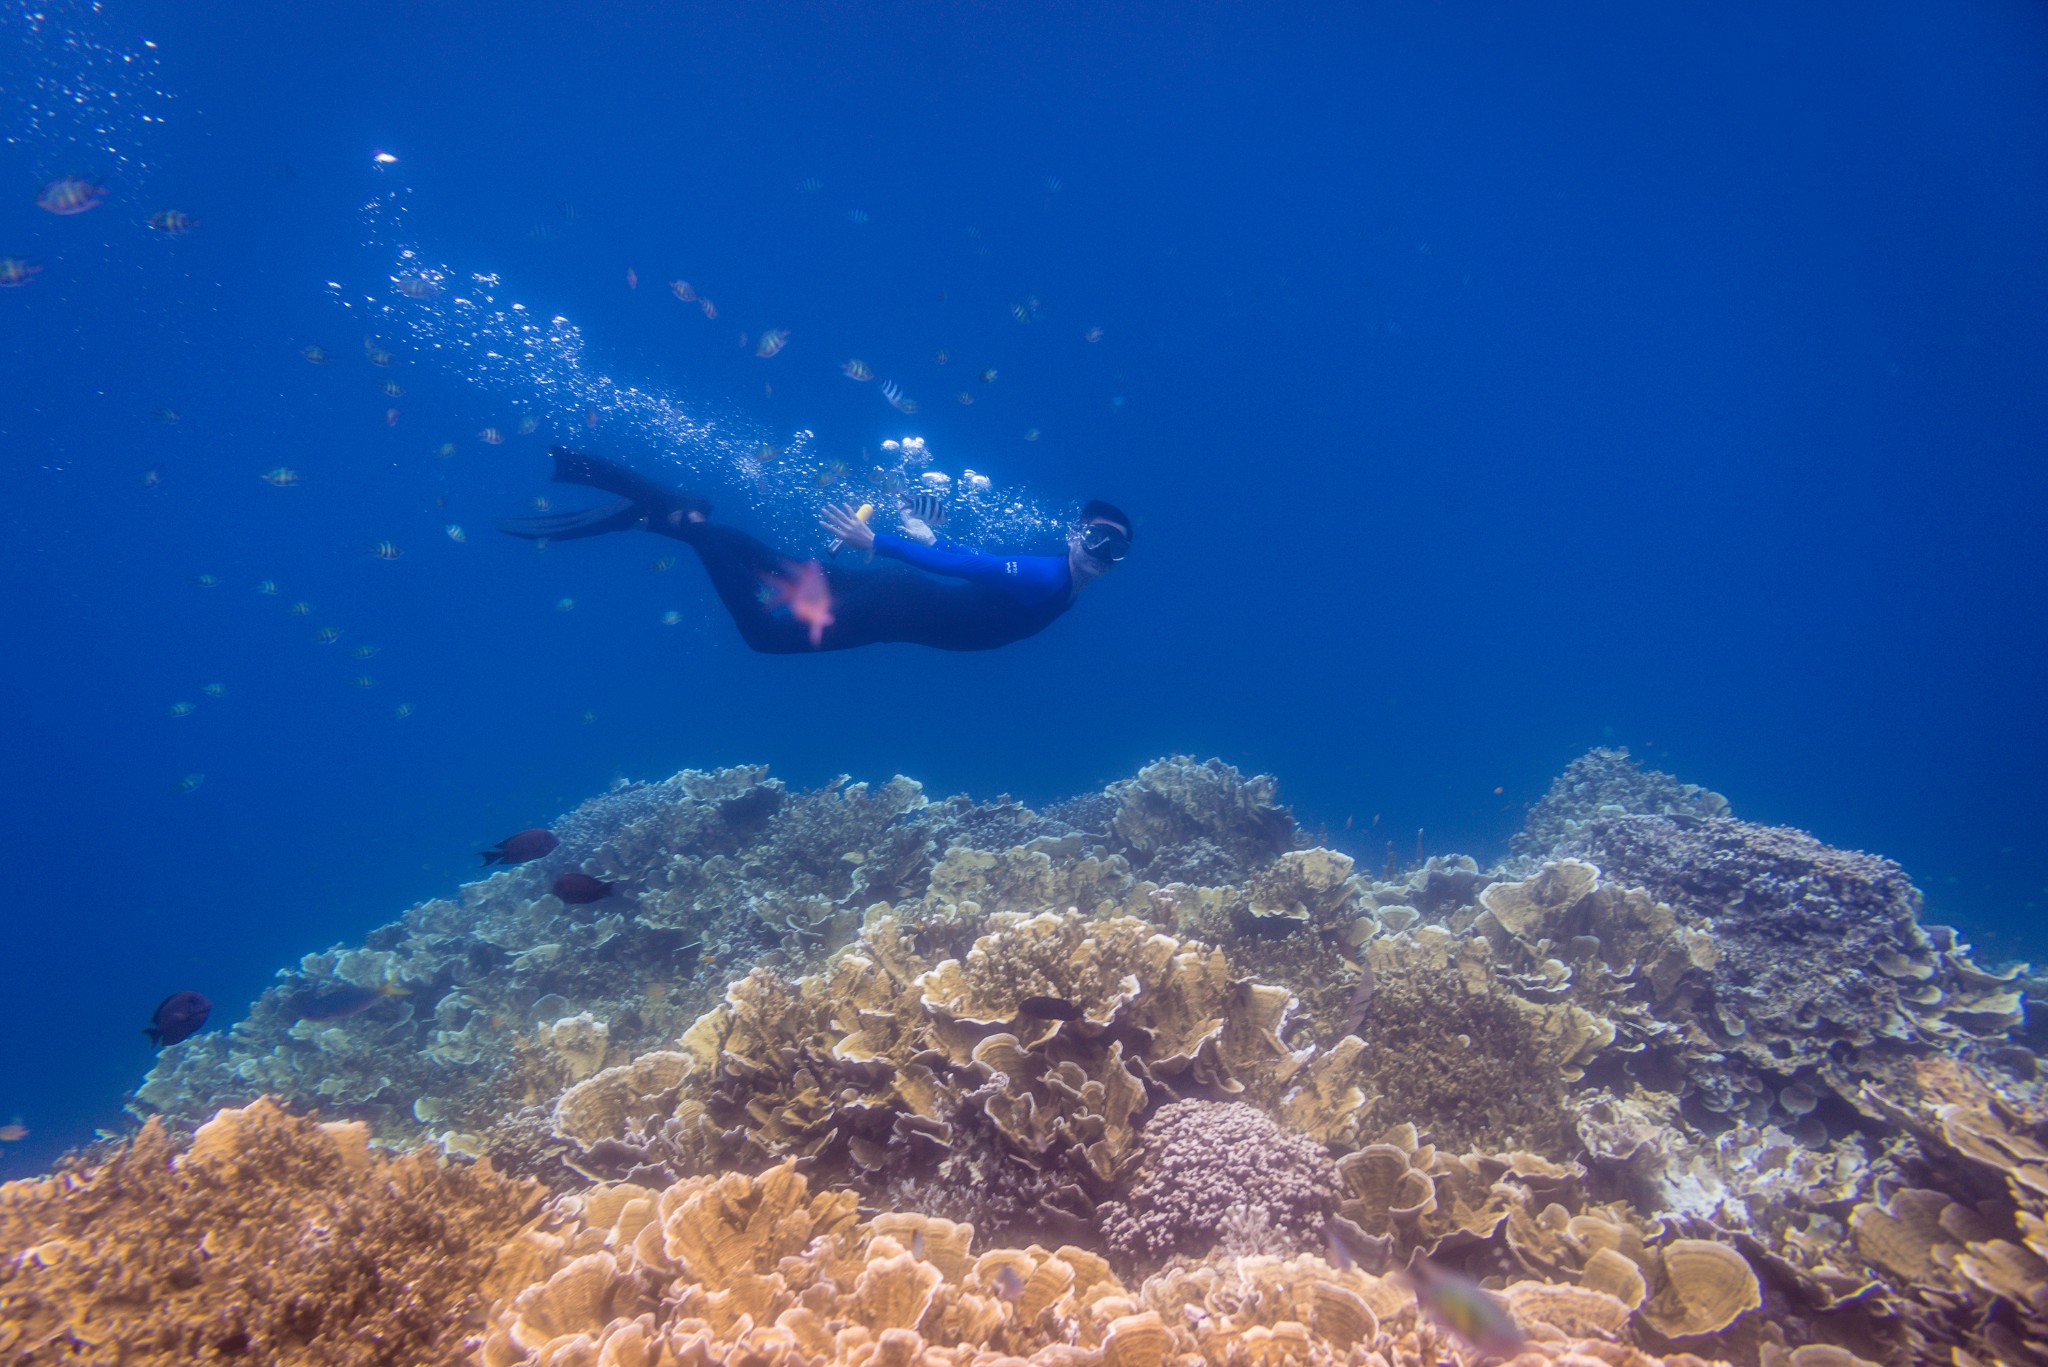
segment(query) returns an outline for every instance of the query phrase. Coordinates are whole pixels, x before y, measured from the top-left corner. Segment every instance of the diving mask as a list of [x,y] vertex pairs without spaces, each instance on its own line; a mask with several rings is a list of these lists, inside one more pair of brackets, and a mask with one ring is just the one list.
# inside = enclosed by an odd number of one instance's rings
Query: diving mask
[[1130,537],[1112,525],[1100,522],[1083,523],[1078,529],[1082,551],[1093,559],[1106,564],[1120,563],[1127,555],[1130,547]]

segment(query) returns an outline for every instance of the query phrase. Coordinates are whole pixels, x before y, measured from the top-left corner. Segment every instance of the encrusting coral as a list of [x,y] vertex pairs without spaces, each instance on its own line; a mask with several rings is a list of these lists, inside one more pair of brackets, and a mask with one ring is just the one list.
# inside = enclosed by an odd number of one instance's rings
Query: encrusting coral
[[50,1178],[0,1185],[0,1358],[12,1364],[103,1363],[178,1365],[215,1361],[380,1365],[465,1363],[499,1248],[539,1206],[539,1188],[499,1177],[486,1163],[455,1163],[428,1149],[397,1156],[370,1149],[361,1123],[318,1124],[261,1101],[241,1110],[224,1110],[201,1127],[184,1151],[156,1121],[104,1158],[75,1164]]
[[[558,1201],[471,1284],[503,1288],[481,1360],[496,1364],[959,1364],[1027,1359],[1052,1367],[1470,1362],[1482,1355],[1417,1308],[1409,1260],[1489,1287],[1535,1360],[1649,1363],[1701,1354],[1755,1367],[2022,1362],[2048,1340],[2048,1082],[2025,1044],[2025,971],[1981,968],[1890,862],[1731,818],[1720,796],[1599,750],[1575,763],[1536,807],[1503,866],[1447,854],[1375,877],[1298,829],[1270,778],[1173,757],[1097,793],[1035,811],[1010,800],[929,799],[911,779],[793,792],[755,767],[625,786],[557,822],[560,850],[410,911],[360,945],[310,955],[236,1027],[171,1047],[135,1102],[178,1128],[264,1092],[364,1123],[380,1142],[434,1141],[548,1183]],[[620,887],[606,902],[569,908],[545,889],[571,866]],[[377,994],[343,1020],[302,1019],[307,994],[340,984]]]

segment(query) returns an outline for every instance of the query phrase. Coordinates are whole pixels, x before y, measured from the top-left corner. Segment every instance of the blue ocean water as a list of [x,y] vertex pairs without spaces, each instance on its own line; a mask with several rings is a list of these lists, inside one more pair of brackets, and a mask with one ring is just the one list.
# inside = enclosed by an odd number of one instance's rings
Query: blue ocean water
[[[217,10],[72,2],[6,8],[0,254],[41,268],[0,294],[4,508],[8,1046],[0,1054],[0,1116],[30,1130],[0,1150],[0,1176],[34,1170],[120,1113],[153,1056],[139,1029],[167,992],[203,990],[225,1026],[280,968],[464,880],[482,848],[625,777],[760,760],[796,784],[906,772],[934,790],[1052,800],[1182,751],[1274,773],[1304,821],[1368,860],[1386,843],[1496,855],[1552,775],[1593,744],[1728,793],[1737,813],[1893,856],[1991,958],[2043,954],[2044,445],[2048,421],[2048,19],[2036,5],[1506,5],[474,6]],[[986,530],[1050,544],[1083,498],[1112,498],[1138,519],[1133,557],[1043,636],[987,656],[888,647],[801,659],[751,655],[675,543],[629,536],[535,550],[490,529],[548,496],[546,445],[573,440],[699,487],[732,519],[803,546],[824,463],[861,467],[910,434],[1023,509]],[[103,204],[61,217],[35,201],[60,176],[104,186]],[[446,274],[430,301],[392,288],[417,268]],[[877,395],[886,379],[920,402],[904,416]]]

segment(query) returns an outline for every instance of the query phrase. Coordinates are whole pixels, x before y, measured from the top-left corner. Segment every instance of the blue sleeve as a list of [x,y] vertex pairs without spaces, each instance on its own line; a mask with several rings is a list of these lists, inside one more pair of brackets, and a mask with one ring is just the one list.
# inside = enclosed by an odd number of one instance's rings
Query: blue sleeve
[[943,539],[928,547],[890,533],[877,533],[874,544],[876,553],[931,572],[1005,589],[1023,602],[1038,602],[1067,584],[1067,567],[1063,557],[1041,556],[998,556]]

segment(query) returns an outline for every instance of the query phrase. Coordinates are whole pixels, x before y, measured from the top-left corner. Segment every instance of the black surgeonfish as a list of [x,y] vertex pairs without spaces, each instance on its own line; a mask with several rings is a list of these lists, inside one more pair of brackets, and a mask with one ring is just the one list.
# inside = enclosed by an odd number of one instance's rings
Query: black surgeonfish
[[142,1030],[159,1048],[177,1044],[203,1029],[212,1008],[212,1002],[199,992],[186,990],[174,993],[164,999],[153,1012],[151,1025]]
[[543,828],[530,828],[517,832],[489,850],[480,852],[484,866],[499,863],[509,866],[528,862],[543,857],[558,847],[559,841],[551,832]]

